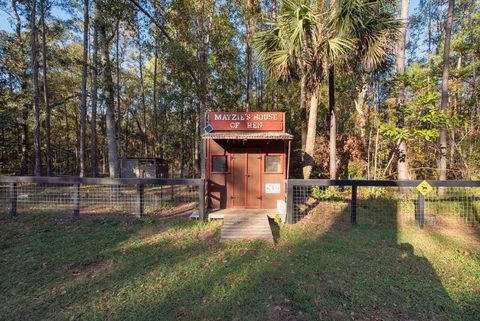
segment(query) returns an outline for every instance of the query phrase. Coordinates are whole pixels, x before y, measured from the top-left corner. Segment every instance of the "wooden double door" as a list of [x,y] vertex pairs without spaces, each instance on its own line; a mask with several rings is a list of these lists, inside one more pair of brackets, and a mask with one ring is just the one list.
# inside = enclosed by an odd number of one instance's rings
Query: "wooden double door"
[[263,154],[256,150],[246,150],[239,150],[231,152],[231,172],[229,186],[230,207],[237,208],[262,208],[262,174]]

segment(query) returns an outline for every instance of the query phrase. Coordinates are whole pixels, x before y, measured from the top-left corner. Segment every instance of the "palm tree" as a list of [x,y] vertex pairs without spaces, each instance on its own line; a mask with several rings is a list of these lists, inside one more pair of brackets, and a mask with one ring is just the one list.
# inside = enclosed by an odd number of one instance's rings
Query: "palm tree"
[[[294,81],[300,79],[300,106],[303,160],[303,175],[305,179],[310,178],[313,165],[313,155],[316,132],[318,99],[319,87],[325,74],[324,70],[327,62],[346,53],[347,49],[352,46],[351,41],[340,34],[333,34],[329,28],[329,22],[330,10],[323,5],[323,1],[307,0],[287,0],[282,3],[277,20],[271,24],[271,28],[257,34],[255,38],[255,43],[259,53],[259,58],[273,78],[289,81]],[[307,125],[307,111],[306,106],[307,96],[311,96],[310,111]]]
[[272,22],[267,30],[257,33],[254,40],[259,54],[259,59],[263,64],[270,75],[274,78],[288,82],[300,80],[300,104],[301,132],[302,152],[305,148],[307,131],[307,110],[306,106],[307,94],[307,74],[308,64],[311,60],[311,53],[312,49],[311,44],[316,42],[316,29],[317,17],[316,6],[313,5],[313,1],[305,0],[301,1],[287,0],[282,3],[280,11],[276,21]]
[[[355,45],[348,51],[346,56],[340,58],[340,60],[347,60],[349,68],[359,64],[364,71],[372,71],[382,65],[387,58],[389,53],[393,48],[393,44],[400,25],[399,21],[395,17],[391,9],[393,5],[384,0],[338,0],[333,3],[332,7],[331,30],[351,39]],[[330,179],[336,179],[336,119],[335,115],[334,74],[335,66],[332,60],[332,64],[329,68],[329,126],[330,130],[329,141],[330,169]]]

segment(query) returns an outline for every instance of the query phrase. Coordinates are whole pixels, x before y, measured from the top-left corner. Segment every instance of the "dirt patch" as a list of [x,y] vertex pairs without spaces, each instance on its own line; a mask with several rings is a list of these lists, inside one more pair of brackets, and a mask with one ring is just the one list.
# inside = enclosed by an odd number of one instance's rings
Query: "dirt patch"
[[307,225],[313,223],[321,225],[328,229],[332,227],[335,223],[337,225],[345,219],[342,214],[344,214],[347,208],[347,204],[342,203],[336,204],[330,204],[326,202],[321,202],[317,204],[315,199],[311,198],[306,202],[311,208],[310,213],[301,220],[299,224]]
[[124,210],[119,207],[93,206],[89,206],[88,208],[84,208],[80,210],[80,215],[88,215],[92,216],[97,215],[109,215],[113,213],[122,214],[127,214],[127,211]]
[[218,239],[219,241],[218,233],[218,229],[212,228],[208,228],[210,229],[201,230],[201,231],[197,233],[196,237],[198,240],[206,245],[209,251],[209,252],[214,253],[218,251]]
[[271,305],[269,310],[269,314],[270,314],[269,320],[276,321],[297,321],[298,319],[292,311],[288,307],[281,305]]
[[426,226],[424,230],[435,232],[446,236],[455,237],[459,237],[463,238],[466,243],[476,251],[480,251],[480,228],[462,222],[457,219],[453,218],[438,218],[436,224],[433,226]]
[[328,307],[323,307],[319,309],[319,313],[318,317],[321,321],[323,319],[334,320],[343,320],[348,319],[348,315],[343,310],[341,307],[332,307],[326,306]]
[[156,209],[152,211],[152,215],[166,217],[177,215],[184,214],[193,210],[196,206],[197,205],[193,202],[189,203],[185,203],[175,206],[167,208]]
[[94,261],[72,269],[72,275],[77,279],[81,279],[92,278],[105,273],[113,268],[114,264],[112,260],[102,258],[98,258]]
[[165,233],[168,229],[164,227],[159,227],[161,228],[149,229],[143,229],[139,231],[139,237],[146,243],[150,245],[154,245],[158,242],[161,235]]
[[198,233],[197,234],[197,238],[201,241],[208,241],[212,239],[215,239],[217,232],[217,230],[215,229],[211,229],[211,228],[209,229],[202,230]]
[[175,313],[175,320],[181,320],[190,319],[193,315],[192,311],[189,309],[183,306],[182,306],[178,308]]

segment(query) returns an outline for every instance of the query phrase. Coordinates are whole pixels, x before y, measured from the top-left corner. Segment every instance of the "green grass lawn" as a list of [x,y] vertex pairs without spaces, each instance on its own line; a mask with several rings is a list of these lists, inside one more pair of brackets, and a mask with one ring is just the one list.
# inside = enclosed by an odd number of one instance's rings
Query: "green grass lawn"
[[185,218],[132,220],[121,217],[71,219],[64,215],[42,213],[19,215],[15,220],[0,217],[0,320],[478,320],[480,313],[480,248],[478,234],[446,233],[440,230],[422,231],[413,226],[383,227],[358,224],[354,227],[333,221],[327,223],[311,219],[292,226],[280,226],[274,231],[279,241],[274,245],[258,242],[219,243],[220,222],[205,223],[189,221]]

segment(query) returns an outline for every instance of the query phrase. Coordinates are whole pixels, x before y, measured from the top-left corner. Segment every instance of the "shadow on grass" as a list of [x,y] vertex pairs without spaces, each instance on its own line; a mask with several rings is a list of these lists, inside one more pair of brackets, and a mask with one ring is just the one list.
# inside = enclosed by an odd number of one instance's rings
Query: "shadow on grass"
[[406,243],[399,244],[397,226],[389,224],[383,227],[359,219],[359,224],[353,228],[343,220],[349,212],[347,207],[334,213],[318,212],[309,219],[292,226],[278,226],[274,233],[278,243],[274,246],[261,242],[233,242],[222,244],[218,242],[220,225],[176,219],[160,222],[129,222],[111,219],[104,221],[81,220],[74,222],[58,220],[57,216],[45,217],[22,217],[12,221],[2,221],[0,241],[1,300],[0,319],[133,320],[302,320],[472,320],[478,309],[463,310],[450,299],[433,267],[425,258],[415,255],[413,245]]

